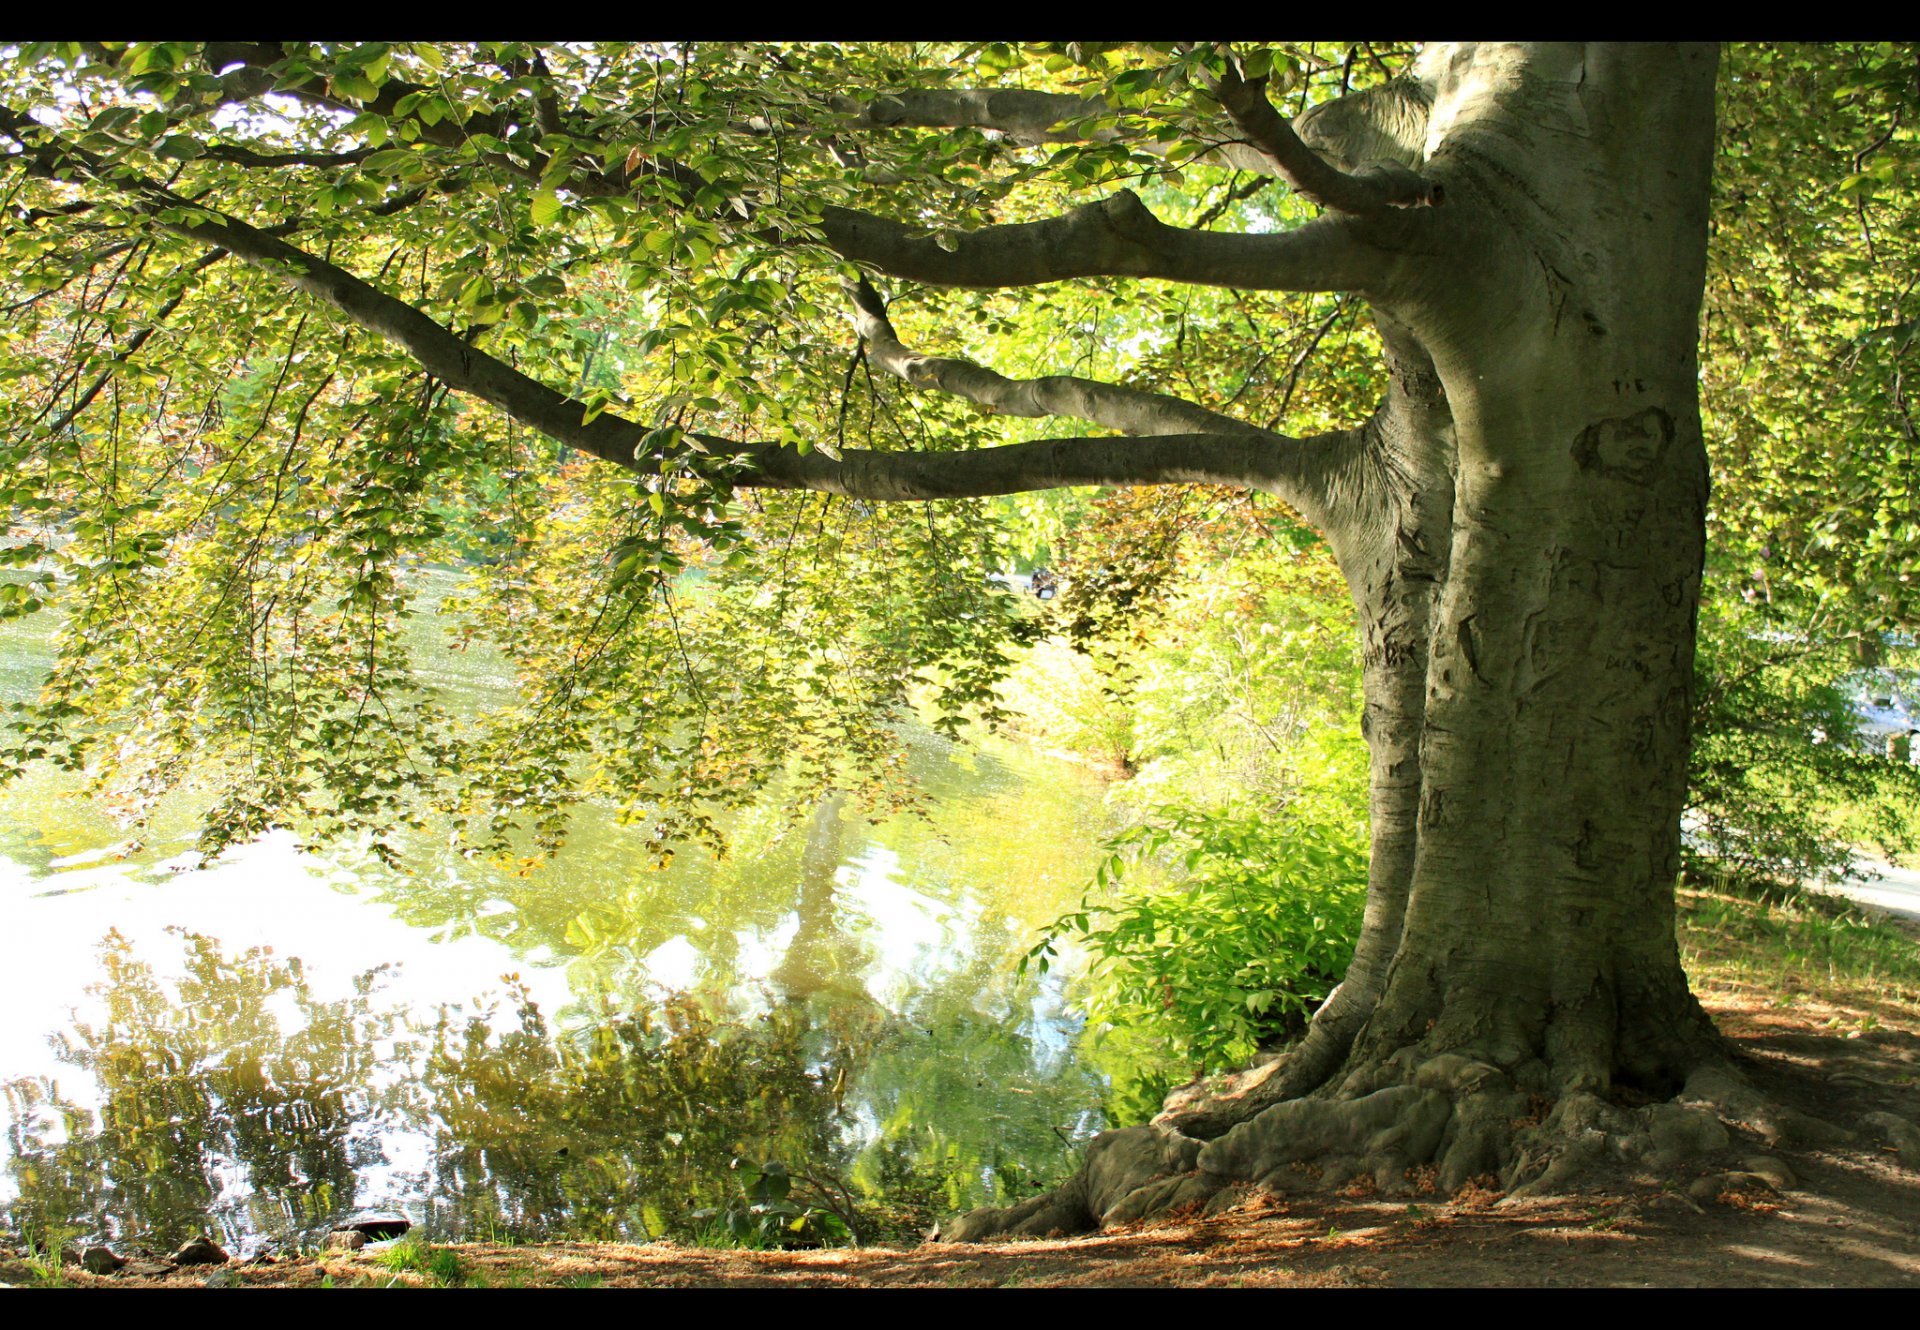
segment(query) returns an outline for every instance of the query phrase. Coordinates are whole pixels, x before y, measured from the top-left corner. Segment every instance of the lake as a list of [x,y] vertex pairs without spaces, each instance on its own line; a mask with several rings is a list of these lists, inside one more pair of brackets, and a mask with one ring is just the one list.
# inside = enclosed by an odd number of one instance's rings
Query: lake
[[[1058,968],[1044,978],[1014,972],[1039,929],[1079,901],[1108,824],[1101,781],[1084,769],[995,738],[965,747],[916,731],[910,763],[933,800],[930,815],[871,824],[836,799],[796,811],[768,804],[733,818],[727,859],[687,848],[663,870],[613,814],[582,816],[560,860],[529,875],[463,856],[430,830],[405,843],[402,872],[346,846],[308,853],[285,831],[201,867],[189,801],[165,807],[138,844],[66,774],[39,770],[0,791],[0,1071],[6,1128],[0,1198],[12,1234],[166,1247],[204,1230],[233,1252],[313,1239],[350,1211],[400,1208],[434,1238],[693,1238],[745,1203],[737,1160],[781,1163],[797,1180],[793,1194],[855,1215],[866,1239],[911,1237],[932,1216],[1022,1198],[1072,1171],[1078,1146],[1106,1124],[1107,1076],[1088,1056]],[[504,693],[495,661],[435,648],[433,620],[421,617],[420,670],[458,705],[480,710]],[[49,617],[0,623],[0,700],[30,697],[48,660]]]

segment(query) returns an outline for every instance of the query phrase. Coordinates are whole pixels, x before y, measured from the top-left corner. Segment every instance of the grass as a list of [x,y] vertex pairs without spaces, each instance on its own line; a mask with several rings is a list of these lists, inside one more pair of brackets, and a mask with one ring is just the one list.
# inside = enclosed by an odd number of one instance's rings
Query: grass
[[434,1287],[458,1287],[467,1281],[468,1273],[458,1254],[450,1248],[433,1246],[408,1236],[396,1242],[375,1259],[382,1267],[397,1274],[410,1273],[421,1275]]
[[1850,1010],[1855,1015],[1842,1023],[1863,1034],[1889,1021],[1910,1021],[1914,1007],[1920,1004],[1920,948],[1906,925],[1872,920],[1843,898],[1774,883],[1751,883],[1726,878],[1682,884],[1678,896],[1680,945],[1683,962],[1697,991],[1718,989],[1765,997],[1774,1007],[1786,1008],[1812,1001]]
[[66,1286],[66,1281],[63,1264],[63,1240],[56,1236],[46,1247],[40,1247],[29,1238],[24,1261],[37,1287],[57,1288]]

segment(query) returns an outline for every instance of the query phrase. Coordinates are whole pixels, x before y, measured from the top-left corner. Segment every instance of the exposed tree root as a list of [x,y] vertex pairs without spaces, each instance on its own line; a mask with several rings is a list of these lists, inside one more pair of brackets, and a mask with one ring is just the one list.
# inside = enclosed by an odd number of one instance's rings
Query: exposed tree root
[[[1750,1186],[1780,1190],[1796,1185],[1792,1169],[1768,1155],[1734,1156],[1737,1130],[1753,1133],[1768,1148],[1831,1148],[1854,1143],[1861,1134],[1780,1104],[1755,1089],[1732,1064],[1719,1055],[1700,1062],[1673,1099],[1630,1107],[1581,1089],[1545,1095],[1539,1063],[1514,1073],[1454,1052],[1422,1060],[1404,1080],[1356,1093],[1371,1078],[1354,1073],[1312,1095],[1273,1102],[1271,1087],[1286,1083],[1284,1061],[1176,1093],[1154,1125],[1105,1132],[1090,1144],[1082,1171],[1057,1190],[1012,1208],[976,1210],[945,1227],[944,1240],[968,1241],[1086,1231],[1178,1211],[1220,1208],[1237,1200],[1248,1186],[1283,1194],[1337,1189],[1363,1179],[1385,1195],[1435,1188],[1450,1194],[1472,1182],[1490,1178],[1514,1200],[1566,1192],[1598,1166],[1614,1163],[1669,1179],[1688,1165],[1708,1165],[1688,1192],[1695,1201],[1709,1201],[1725,1190]],[[1863,1133],[1895,1148],[1906,1166],[1920,1168],[1920,1127],[1878,1112],[1862,1119]],[[1198,1123],[1209,1139],[1181,1128]]]

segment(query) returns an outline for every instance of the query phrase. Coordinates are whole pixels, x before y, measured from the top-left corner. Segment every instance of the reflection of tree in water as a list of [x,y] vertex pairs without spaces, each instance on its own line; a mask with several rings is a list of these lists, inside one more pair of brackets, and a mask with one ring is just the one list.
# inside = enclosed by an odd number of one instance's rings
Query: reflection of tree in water
[[[186,972],[170,992],[116,931],[100,945],[105,978],[88,989],[106,1002],[106,1020],[59,1036],[60,1057],[97,1080],[101,1106],[96,1115],[63,1098],[54,1083],[40,1078],[9,1083],[11,1169],[20,1192],[8,1215],[14,1228],[30,1234],[85,1232],[169,1245],[215,1225],[230,1243],[250,1232],[284,1233],[308,1227],[355,1199],[355,1167],[378,1161],[377,1147],[354,1131],[379,1116],[365,1089],[373,1081],[375,1041],[390,1036],[396,1017],[369,1009],[377,970],[357,979],[355,997],[327,1003],[314,1000],[297,959],[278,960],[259,948],[228,959],[213,939],[185,932]],[[273,1008],[288,1012],[287,1029]]]
[[725,1024],[692,998],[677,994],[657,1009],[624,1014],[607,1011],[589,1027],[554,1038],[535,1005],[517,990],[517,1012],[496,1038],[488,1018],[442,1019],[420,1089],[438,1120],[432,1187],[439,1224],[462,1232],[525,1236],[563,1233],[586,1238],[643,1238],[688,1230],[694,1210],[735,1199],[729,1164],[736,1155],[818,1168],[835,1163],[835,1063],[844,1063],[845,1052],[817,1060],[814,1033],[805,1015],[781,1006],[744,1025]]
[[1008,987],[1004,966],[985,956],[941,985],[915,994],[875,1049],[854,1094],[862,1145],[854,1173],[856,1183],[867,1190],[896,1192],[937,1182],[940,1209],[950,1214],[984,1204],[1020,1201],[1073,1172],[1086,1134],[1099,1126],[1100,1085],[1092,1073],[1076,1065],[1065,1048],[1049,1049],[1036,1021],[1022,1020],[1017,1004],[1026,991]]
[[[596,1019],[556,1039],[536,1006],[519,990],[512,1022],[496,1036],[490,1018],[442,1016],[420,1089],[438,1121],[432,1192],[450,1211],[443,1222],[462,1231],[641,1239],[690,1229],[695,1210],[723,1206],[738,1196],[730,1167],[732,1159],[779,1160],[798,1170],[835,1170],[840,1162],[837,1117],[847,1072],[870,1020],[817,1019],[804,997],[833,982],[842,969],[832,917],[833,872],[840,858],[839,800],[827,800],[812,821],[797,873],[799,930],[771,979],[782,1000],[754,1016],[732,979],[731,957],[705,953],[709,982],[700,998],[674,993],[656,1006],[617,1011],[606,998]],[[642,945],[621,937],[617,943],[631,954]]]
[[[621,984],[622,999],[572,1013],[559,1033],[516,985],[503,1010],[446,1009],[409,1044],[400,1011],[373,1009],[374,971],[342,1002],[315,1002],[298,961],[256,950],[227,958],[213,939],[186,933],[184,976],[164,984],[116,933],[102,944],[104,1022],[64,1035],[62,1058],[99,1081],[98,1119],[40,1079],[9,1084],[16,1230],[143,1237],[156,1247],[213,1226],[228,1239],[302,1232],[356,1202],[356,1169],[381,1162],[378,1135],[399,1130],[426,1134],[432,1151],[421,1185],[435,1229],[450,1235],[639,1237],[688,1232],[693,1212],[738,1199],[729,1163],[739,1155],[846,1178],[879,1231],[926,1223],[937,1212],[1021,1197],[1069,1166],[1067,1137],[1084,1131],[1100,1092],[1022,1012],[1032,995],[1007,973],[1018,936],[987,939],[972,962],[921,979],[891,1013],[866,988],[879,937],[846,918],[836,877],[851,833],[836,800],[819,807],[803,840],[757,866],[754,915],[769,932],[785,909],[795,930],[762,987],[741,980],[734,953],[704,953],[703,996],[647,997],[645,985]],[[658,943],[657,920],[637,939],[606,939],[629,956]],[[981,929],[1018,927],[1002,914]]]
[[818,807],[788,887],[798,926],[768,977],[770,1006],[754,1001],[727,964],[711,964],[701,996],[674,995],[655,1011],[609,1012],[557,1040],[524,993],[514,1017],[497,1035],[490,1020],[443,1018],[421,1091],[440,1119],[432,1192],[453,1210],[439,1222],[463,1232],[639,1238],[687,1232],[693,1212],[735,1200],[732,1158],[778,1159],[798,1171],[830,1172],[848,1180],[873,1230],[922,1225],[939,1212],[1029,1193],[1072,1169],[1071,1136],[1085,1127],[1100,1088],[1018,1018],[1005,966],[985,957],[914,995],[903,1013],[889,1013],[869,994],[861,977],[874,952],[840,917],[835,872],[845,858],[846,827],[837,799]]
[[857,1006],[876,1007],[860,977],[872,950],[842,927],[836,896],[836,873],[846,854],[846,826],[843,815],[844,796],[835,794],[820,802],[811,821],[799,861],[794,909],[797,926],[781,960],[768,977],[789,1003],[800,1003],[821,993]]

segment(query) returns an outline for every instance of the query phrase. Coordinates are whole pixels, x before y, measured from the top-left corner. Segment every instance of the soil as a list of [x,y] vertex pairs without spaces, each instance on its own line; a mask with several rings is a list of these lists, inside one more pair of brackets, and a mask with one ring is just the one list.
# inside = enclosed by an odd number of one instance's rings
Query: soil
[[[493,1286],[667,1287],[912,1286],[940,1287],[1235,1286],[1251,1287],[1499,1286],[1912,1286],[1920,1282],[1920,1173],[1868,1140],[1832,1151],[1777,1151],[1750,1134],[1738,1133],[1725,1158],[1702,1161],[1678,1176],[1595,1174],[1579,1195],[1505,1205],[1493,1191],[1384,1199],[1361,1189],[1308,1199],[1252,1194],[1214,1217],[1173,1218],[1084,1237],[988,1244],[926,1244],[916,1248],[772,1252],[576,1243],[513,1246],[466,1244],[453,1247],[472,1282]],[[1920,1121],[1920,1014],[1900,1003],[1871,1012],[1782,996],[1743,984],[1701,991],[1724,1033],[1742,1050],[1755,1085],[1784,1103],[1847,1126],[1875,1110]],[[221,1268],[221,1284],[284,1287],[422,1284],[427,1276],[386,1270],[376,1248]],[[1776,1190],[1757,1179],[1716,1199],[1692,1200],[1686,1189],[1700,1177],[1764,1155],[1787,1165],[1794,1185]],[[204,1265],[162,1276],[92,1276],[70,1266],[61,1277],[67,1287],[204,1286],[211,1272]],[[18,1258],[0,1257],[0,1283],[32,1284],[32,1272]]]

